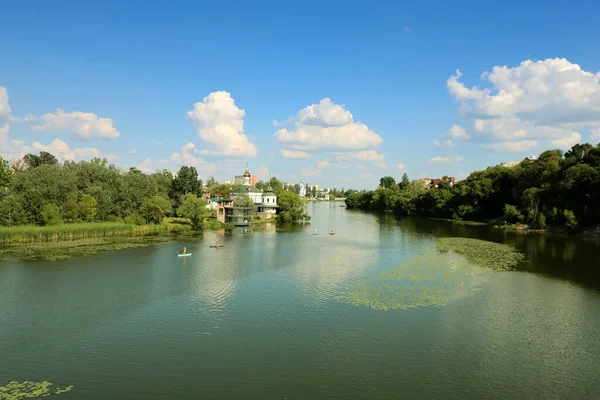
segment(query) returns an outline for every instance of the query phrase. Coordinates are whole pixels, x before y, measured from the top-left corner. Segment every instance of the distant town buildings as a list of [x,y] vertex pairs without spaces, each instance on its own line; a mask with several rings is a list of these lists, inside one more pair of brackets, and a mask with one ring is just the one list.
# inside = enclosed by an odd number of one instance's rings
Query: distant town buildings
[[[434,188],[438,188],[439,184],[440,183],[444,181],[444,178],[439,179],[435,178],[420,178],[423,183],[425,188],[429,189]],[[447,180],[450,186],[453,186],[455,182],[455,177],[448,177]]]
[[[234,178],[234,184],[239,185],[243,185],[244,183],[244,175],[236,175]],[[256,175],[251,175],[249,181],[249,185],[255,187],[256,187],[257,178]]]
[[[207,207],[217,209],[217,219],[221,222],[231,224],[235,226],[248,226],[252,223],[252,218],[255,212],[262,218],[269,219],[275,215],[278,207],[277,202],[277,198],[269,182],[265,188],[264,191],[256,188],[256,176],[252,176],[247,168],[241,178],[240,182],[231,195],[229,199],[220,198],[210,199],[209,203]],[[248,196],[254,206],[242,207],[235,205],[235,200],[242,196]],[[235,179],[237,184],[239,175]]]

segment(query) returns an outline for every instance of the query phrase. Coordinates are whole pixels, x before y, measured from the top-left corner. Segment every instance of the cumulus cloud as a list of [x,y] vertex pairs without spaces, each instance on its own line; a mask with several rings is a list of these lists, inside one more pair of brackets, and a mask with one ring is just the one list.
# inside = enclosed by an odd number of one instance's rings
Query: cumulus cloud
[[260,180],[264,180],[269,178],[269,170],[266,166],[262,166],[257,169],[252,171],[253,174],[256,175],[257,179]]
[[272,125],[276,127],[280,127],[284,125],[284,123],[282,122],[280,122],[275,119],[272,120]]
[[434,140],[434,145],[437,147],[453,147],[454,145],[454,143],[450,140],[441,141],[441,142],[437,140]]
[[573,132],[568,136],[550,141],[550,144],[554,147],[562,149],[569,149],[576,144],[581,143],[583,137],[577,132]]
[[25,120],[38,122],[32,126],[35,131],[43,131],[60,132],[67,131],[75,133],[83,138],[96,138],[115,139],[119,137],[120,133],[114,126],[114,121],[109,118],[99,118],[96,114],[77,111],[68,113],[61,109],[57,109],[56,113],[48,113],[40,117],[29,117]]
[[290,130],[283,128],[274,133],[278,142],[298,150],[308,151],[325,150],[353,150],[374,149],[382,143],[382,138],[364,124],[355,122],[352,114],[342,106],[334,103],[328,98],[324,98],[317,104],[310,105],[299,111],[293,120],[294,128]]
[[152,160],[149,156],[137,165],[136,168],[145,173],[149,173],[153,172],[157,168],[153,168],[152,164]]
[[237,107],[230,93],[223,91],[217,91],[210,94],[204,98],[202,102],[198,102],[194,104],[194,109],[187,112],[187,118],[194,122],[199,137],[212,148],[200,150],[202,154],[215,155],[242,156],[255,157],[258,152],[257,148],[244,133],[244,121],[245,111]]
[[396,165],[397,169],[402,170],[405,168],[405,164],[401,162],[397,164]]
[[[528,141],[536,140],[545,146],[552,146],[554,142],[562,146],[573,142],[582,129],[600,129],[600,72],[589,72],[566,59],[555,58],[538,61],[527,60],[514,67],[496,66],[489,72],[483,73],[481,77],[491,87],[482,89],[475,86],[469,88],[460,81],[462,75],[459,71],[446,82],[451,95],[458,101],[460,113],[473,121],[475,138],[483,142],[505,142]],[[524,146],[510,145],[506,147],[519,149]],[[487,144],[485,148],[494,148]]]
[[4,87],[0,86],[0,117],[6,116],[10,116],[11,113],[11,109],[9,105],[9,98],[7,89]]
[[179,166],[185,165],[190,166],[194,166],[199,171],[208,172],[216,170],[216,165],[206,163],[204,160],[197,156],[200,152],[193,143],[189,142],[182,147],[180,152],[176,152],[172,153],[171,157],[171,161],[174,165]]
[[590,131],[589,139],[592,143],[596,143],[600,142],[600,129],[598,129]]
[[310,159],[311,155],[305,151],[295,150],[282,149],[281,152],[282,157],[287,158]]
[[111,154],[104,154],[99,150],[95,148],[77,148],[71,149],[67,143],[57,138],[48,144],[43,144],[40,142],[34,142],[29,146],[25,145],[23,141],[19,140],[11,140],[9,144],[6,136],[3,140],[0,135],[0,144],[2,144],[3,156],[10,158],[19,158],[28,153],[37,153],[43,151],[51,153],[61,162],[68,160],[78,160],[89,159],[97,157],[101,158],[105,158],[110,161],[117,160],[118,156]]
[[449,130],[444,133],[444,137],[448,137],[454,139],[464,140],[468,140],[471,138],[469,134],[466,133],[465,129],[457,125],[453,125]]
[[444,157],[439,156],[435,156],[428,161],[431,163],[449,163],[460,162],[464,161],[464,156]]

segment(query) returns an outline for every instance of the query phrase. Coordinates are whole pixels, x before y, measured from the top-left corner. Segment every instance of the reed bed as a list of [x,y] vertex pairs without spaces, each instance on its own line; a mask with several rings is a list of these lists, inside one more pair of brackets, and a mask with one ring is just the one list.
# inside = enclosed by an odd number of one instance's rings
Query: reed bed
[[143,233],[163,231],[168,231],[171,227],[165,224],[157,225],[137,225],[127,224],[120,222],[94,222],[90,223],[65,224],[61,225],[41,227],[37,226],[0,227],[0,244],[22,243],[43,242],[105,237],[131,235]]

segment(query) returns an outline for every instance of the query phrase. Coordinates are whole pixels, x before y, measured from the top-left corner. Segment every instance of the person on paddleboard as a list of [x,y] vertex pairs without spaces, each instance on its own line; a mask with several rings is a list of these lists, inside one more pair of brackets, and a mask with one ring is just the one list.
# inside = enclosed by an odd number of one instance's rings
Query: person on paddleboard
[[183,250],[182,254],[186,254],[186,250],[187,250],[185,246],[183,249]]

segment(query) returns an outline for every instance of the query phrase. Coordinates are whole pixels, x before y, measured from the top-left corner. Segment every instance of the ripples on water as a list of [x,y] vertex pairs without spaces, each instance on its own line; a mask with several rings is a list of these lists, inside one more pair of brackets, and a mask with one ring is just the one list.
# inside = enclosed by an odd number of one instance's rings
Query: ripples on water
[[[434,288],[437,284],[420,280],[429,273],[435,279],[455,276],[445,288],[448,300],[445,307],[382,311],[345,304],[334,299],[356,284],[367,281],[429,252],[438,237],[458,235],[504,241],[502,237],[460,229],[439,221],[405,220],[353,212],[327,203],[309,205],[313,223],[287,233],[263,232],[247,235],[218,236],[225,248],[209,249],[216,237],[207,231],[204,240],[138,249],[52,263],[16,262],[0,263],[0,384],[7,380],[48,380],[63,386],[74,384],[73,390],[60,398],[125,399],[243,398],[280,399],[386,399],[437,398],[450,399],[515,398],[542,399],[554,398],[597,399],[596,379],[600,364],[600,298],[588,288],[595,281],[579,278],[576,285],[549,276],[563,277],[568,269],[588,278],[581,265],[595,266],[593,259],[581,255],[588,245],[564,245],[556,241],[514,243],[528,254],[528,270],[545,272],[548,276],[520,271],[494,273],[458,262],[453,271],[449,259],[400,270],[405,287],[417,294],[426,284]],[[174,256],[185,245],[194,256],[182,259]],[[569,249],[570,261],[564,261],[560,248]],[[464,284],[460,283],[465,272],[474,272]],[[335,237],[325,234],[334,228]],[[321,234],[313,237],[315,227]]]

